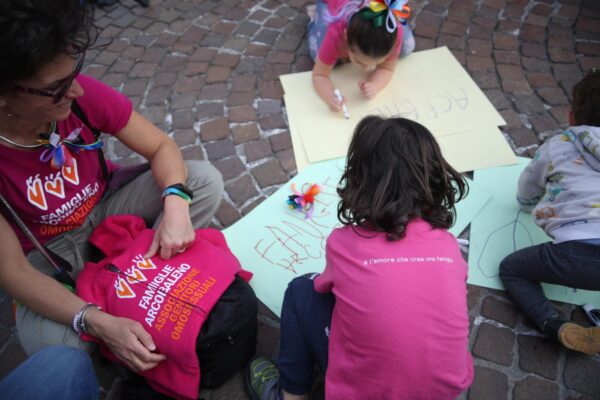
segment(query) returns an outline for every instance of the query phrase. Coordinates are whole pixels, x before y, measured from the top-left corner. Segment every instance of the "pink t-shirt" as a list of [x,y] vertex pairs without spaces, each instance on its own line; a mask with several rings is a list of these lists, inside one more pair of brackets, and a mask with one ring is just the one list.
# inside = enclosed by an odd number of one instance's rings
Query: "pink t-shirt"
[[334,230],[327,241],[325,272],[315,279],[315,291],[322,293],[332,291],[336,299],[332,317],[329,346],[328,368],[326,374],[326,396],[327,400],[346,399],[403,399],[436,400],[453,399],[470,386],[473,378],[473,364],[468,348],[469,327],[466,284],[467,266],[462,257],[455,238],[445,230],[433,228],[424,220],[414,220],[408,225],[406,237],[399,241],[387,241],[384,234],[358,228],[346,227]]
[[[52,168],[49,162],[41,163],[40,156],[44,149],[22,150],[8,147],[0,143],[0,193],[4,196],[40,242],[44,243],[59,234],[79,227],[102,196],[107,183],[103,177],[97,151],[84,151],[74,155],[74,164],[70,167],[65,166],[58,170]],[[132,112],[132,105],[128,98],[106,85],[82,74],[76,79],[86,93],[76,100],[92,126],[103,132],[116,133],[126,126]],[[57,131],[63,137],[67,137],[74,129],[83,128],[80,134],[86,144],[94,142],[93,133],[72,112],[67,119],[57,123]],[[29,251],[34,247],[9,216],[4,215],[16,233],[25,252]],[[108,160],[109,172],[115,168]]]
[[[345,31],[349,21],[343,17],[338,20],[333,22],[328,25],[326,33],[318,52],[318,58],[324,63],[328,65],[333,65],[340,59],[347,59],[349,56],[347,42],[345,38]],[[403,36],[403,31],[398,22],[398,27],[396,30],[397,39],[396,44],[387,58],[387,60],[397,59],[400,53]],[[349,0],[326,0],[330,14],[336,16]]]

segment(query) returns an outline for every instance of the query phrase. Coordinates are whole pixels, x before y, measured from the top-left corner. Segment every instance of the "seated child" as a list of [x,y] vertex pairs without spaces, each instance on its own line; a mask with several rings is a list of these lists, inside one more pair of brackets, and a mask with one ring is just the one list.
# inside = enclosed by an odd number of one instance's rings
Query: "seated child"
[[255,358],[248,366],[247,388],[254,400],[301,399],[311,389],[314,362],[319,365],[326,378],[326,399],[453,399],[470,386],[473,378],[473,364],[468,349],[469,326],[466,289],[467,267],[454,236],[447,231],[454,221],[454,203],[465,196],[465,181],[444,159],[432,134],[420,124],[403,118],[385,119],[370,115],[357,125],[349,150],[346,167],[338,191],[341,198],[337,216],[344,226],[333,231],[327,241],[325,270],[321,275],[315,274],[294,279],[285,292],[281,316],[281,345],[278,367],[264,357]]
[[545,297],[540,282],[544,282],[589,290],[600,290],[600,70],[593,70],[573,87],[573,102],[569,116],[570,127],[562,133],[551,138],[540,147],[530,165],[524,170],[519,179],[517,200],[526,211],[533,211],[536,223],[555,241],[522,249],[506,257],[500,264],[500,276],[510,296],[529,318],[547,335],[556,339],[567,348],[592,355],[600,352],[600,327],[586,328],[567,320]]
[[406,0],[392,0],[389,10],[383,1],[373,2],[362,0],[318,0],[314,18],[309,24],[308,32],[311,57],[315,60],[312,76],[313,85],[319,96],[333,112],[341,112],[343,101],[335,95],[330,75],[335,65],[339,60],[348,59],[365,71],[370,73],[368,80],[358,82],[362,94],[368,99],[374,98],[391,80],[399,54],[406,55],[414,50],[414,37],[405,19],[410,13],[409,9],[402,11]]

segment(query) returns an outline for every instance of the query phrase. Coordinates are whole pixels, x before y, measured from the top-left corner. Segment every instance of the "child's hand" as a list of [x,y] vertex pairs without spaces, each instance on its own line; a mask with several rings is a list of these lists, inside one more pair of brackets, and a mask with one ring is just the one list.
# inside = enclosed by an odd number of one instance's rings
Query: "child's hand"
[[345,102],[345,98],[343,96],[341,100],[336,96],[333,92],[330,99],[331,100],[327,102],[329,107],[332,112],[341,112],[342,110],[342,106]]
[[370,100],[374,98],[377,94],[379,90],[377,90],[376,85],[375,86],[372,82],[366,81],[359,81],[358,85],[360,89],[363,96]]

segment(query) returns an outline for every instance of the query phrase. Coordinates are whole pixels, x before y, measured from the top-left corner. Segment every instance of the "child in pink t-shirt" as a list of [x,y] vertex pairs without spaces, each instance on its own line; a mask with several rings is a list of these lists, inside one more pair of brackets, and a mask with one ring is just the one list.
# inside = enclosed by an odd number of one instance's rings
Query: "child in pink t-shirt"
[[303,399],[312,386],[314,363],[318,364],[325,376],[325,391],[327,400],[367,399],[453,399],[470,386],[473,378],[473,364],[468,349],[469,326],[466,289],[467,267],[454,236],[447,231],[454,221],[454,206],[466,193],[465,181],[444,159],[432,134],[420,124],[403,118],[386,119],[370,116],[362,120],[356,128],[349,150],[345,171],[340,180],[338,218],[344,226],[333,231],[327,241],[325,270],[321,275],[315,274],[298,277],[289,284],[283,302],[281,317],[281,344],[278,366],[262,356],[252,359],[247,372],[247,388],[253,400]]
[[335,112],[341,111],[344,99],[336,93],[330,77],[331,72],[338,61],[348,59],[364,71],[369,73],[366,79],[358,82],[359,87],[365,98],[372,99],[390,82],[398,56],[409,54],[414,48],[414,39],[406,20],[410,14],[410,10],[406,5],[407,0],[318,0],[308,28],[308,42],[311,56],[315,61],[312,74],[313,85],[320,98]]

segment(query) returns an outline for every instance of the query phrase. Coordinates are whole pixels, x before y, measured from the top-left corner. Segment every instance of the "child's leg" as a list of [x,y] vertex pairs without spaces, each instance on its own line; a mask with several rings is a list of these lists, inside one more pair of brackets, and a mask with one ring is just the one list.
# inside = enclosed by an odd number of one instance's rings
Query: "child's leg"
[[313,382],[313,369],[316,361],[324,374],[327,367],[328,339],[331,316],[335,300],[333,294],[320,294],[314,291],[313,280],[309,277],[303,276],[295,279],[290,283],[286,291],[283,303],[281,318],[281,345],[278,363],[280,374],[280,386],[286,393],[301,395],[309,392]]
[[500,276],[508,292],[517,305],[541,328],[547,320],[561,317],[559,313],[551,304],[545,296],[540,284],[542,282],[557,284],[569,287],[590,290],[600,290],[600,269],[597,262],[600,258],[600,246],[576,241],[570,241],[558,244],[546,243],[520,250],[508,256],[500,264]]
[[311,58],[316,61],[317,54],[326,32],[328,24],[324,17],[327,10],[327,4],[322,0],[317,0],[316,7],[316,11],[314,19],[311,19],[308,25],[308,44]]
[[313,279],[319,274],[309,274],[295,279],[289,284],[284,297],[281,315],[281,340],[279,362],[279,369],[267,358],[260,356],[251,360],[248,366],[246,380],[246,388],[251,400],[304,400],[312,385],[314,364],[317,363],[324,374],[327,366],[329,326],[334,303],[334,297],[331,293],[325,295],[314,292]]

